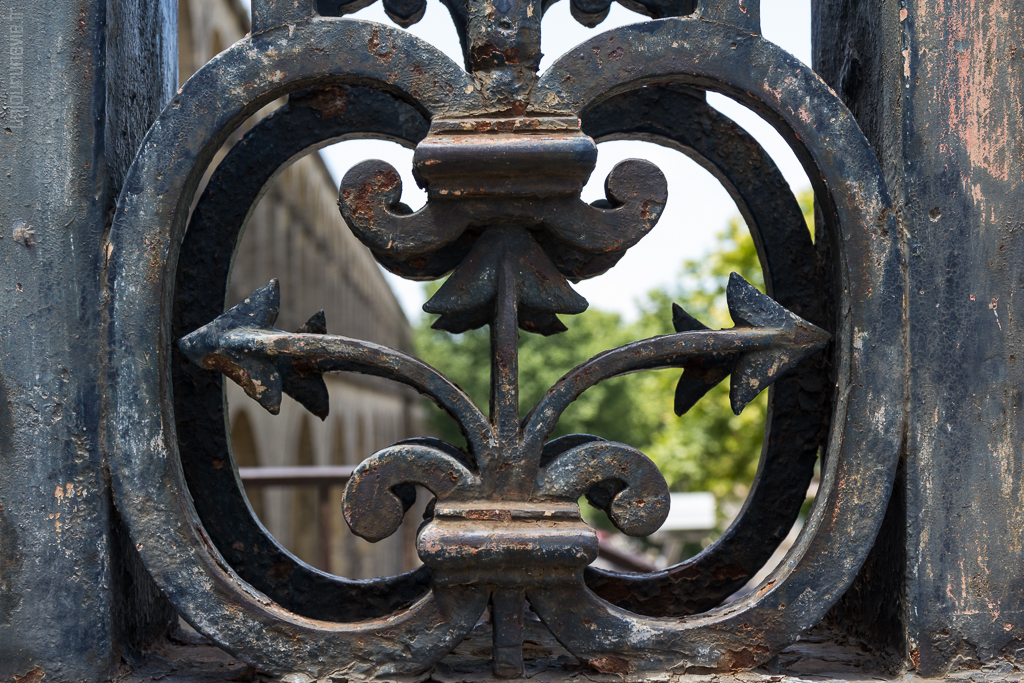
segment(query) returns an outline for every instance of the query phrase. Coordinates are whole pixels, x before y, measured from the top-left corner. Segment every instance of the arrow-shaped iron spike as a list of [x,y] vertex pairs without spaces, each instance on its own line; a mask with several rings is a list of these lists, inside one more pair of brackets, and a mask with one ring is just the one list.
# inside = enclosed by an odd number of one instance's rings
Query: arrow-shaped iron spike
[[[178,347],[189,360],[203,368],[221,372],[237,383],[251,397],[272,414],[279,414],[282,389],[322,419],[326,417],[328,408],[326,387],[321,376],[312,372],[304,372],[302,366],[287,359],[248,354],[223,348],[222,343],[231,332],[246,329],[264,331],[276,331],[273,325],[277,318],[280,300],[279,283],[273,278],[267,285],[258,289],[240,303],[211,322],[179,340]],[[321,311],[300,329],[308,329],[309,333],[322,333],[326,331]]]
[[[738,354],[729,353],[696,357],[692,358],[687,364],[676,388],[674,411],[680,417],[687,412],[709,391],[731,373]],[[676,333],[692,331],[709,330],[706,326],[678,305],[673,303],[673,325]]]
[[[680,308],[675,307],[675,324],[680,333],[658,336],[624,345],[597,355],[575,368],[560,379],[534,407],[524,421],[526,448],[539,448],[555,427],[564,410],[585,391],[599,382],[632,372],[682,366],[687,376],[695,360],[697,369],[709,358],[725,365],[727,356],[737,357],[732,366],[732,388],[730,395],[733,409],[737,413],[762,390],[803,359],[825,345],[831,337],[828,333],[796,316],[759,292],[734,273],[731,277],[727,291],[730,309],[738,326],[729,330],[710,331]],[[693,385],[679,390],[684,408],[691,407],[690,396],[715,385],[710,377],[704,381],[696,371],[685,381]]]
[[727,288],[727,300],[731,315],[737,326],[777,329],[784,333],[769,349],[744,353],[736,361],[732,369],[730,398],[732,410],[737,414],[764,389],[804,359],[825,346],[832,337],[828,332],[802,319],[756,289],[736,273],[732,273]]

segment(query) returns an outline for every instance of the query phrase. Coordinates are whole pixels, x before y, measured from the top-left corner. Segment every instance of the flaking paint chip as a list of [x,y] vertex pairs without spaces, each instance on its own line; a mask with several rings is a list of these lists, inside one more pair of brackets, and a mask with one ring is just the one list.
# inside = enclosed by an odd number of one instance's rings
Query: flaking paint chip
[[28,248],[32,248],[35,244],[35,233],[24,220],[19,219],[14,221],[12,228],[12,235],[13,239]]

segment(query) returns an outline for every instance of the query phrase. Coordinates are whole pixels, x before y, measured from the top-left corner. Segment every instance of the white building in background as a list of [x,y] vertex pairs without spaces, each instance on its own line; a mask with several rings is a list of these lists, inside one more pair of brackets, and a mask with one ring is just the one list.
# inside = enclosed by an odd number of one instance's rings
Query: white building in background
[[[357,241],[344,223],[337,208],[337,187],[318,154],[313,153],[293,164],[279,175],[252,215],[235,262],[230,285],[230,300],[234,304],[275,276],[281,283],[281,309],[277,327],[294,330],[319,309],[325,309],[328,331],[407,350],[411,347],[411,327],[368,250]],[[232,383],[227,382],[234,453],[239,466],[330,465],[356,464],[375,451],[403,438],[422,434],[422,402],[416,394],[395,384],[360,376],[327,375],[332,413],[324,423],[286,396],[279,416],[271,416]],[[355,579],[399,573],[419,564],[412,543],[418,517],[412,510],[402,531],[374,546],[351,535],[340,514],[340,489],[332,492],[330,561],[325,570]],[[207,61],[248,32],[249,17],[238,0],[179,0],[179,69],[182,82]],[[250,501],[265,526],[283,545],[310,564],[322,565],[316,501],[313,489],[276,489],[250,492]]]

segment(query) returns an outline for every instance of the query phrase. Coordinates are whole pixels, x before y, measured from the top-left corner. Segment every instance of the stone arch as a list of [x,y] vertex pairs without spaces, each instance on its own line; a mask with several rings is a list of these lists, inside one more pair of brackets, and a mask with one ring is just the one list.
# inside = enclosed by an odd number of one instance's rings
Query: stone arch
[[[291,551],[302,560],[312,565],[317,565],[319,558],[319,546],[317,497],[315,487],[304,486],[295,488],[292,493],[291,520]],[[302,416],[298,431],[295,466],[310,466],[315,464],[312,432],[308,416]]]
[[[233,456],[238,467],[256,467],[261,466],[255,435],[252,423],[247,412],[243,410],[238,412],[236,416],[231,421],[231,441]],[[266,509],[262,489],[253,487],[245,489],[245,493],[254,512],[259,519],[265,520]]]

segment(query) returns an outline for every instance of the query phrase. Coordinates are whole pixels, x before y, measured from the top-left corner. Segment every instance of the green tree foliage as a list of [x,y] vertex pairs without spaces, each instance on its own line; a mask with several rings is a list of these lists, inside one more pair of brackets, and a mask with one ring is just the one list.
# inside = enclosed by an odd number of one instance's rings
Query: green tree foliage
[[[673,395],[681,371],[667,370],[631,374],[592,387],[565,412],[554,435],[588,433],[635,446],[657,462],[673,491],[712,491],[719,500],[744,496],[757,469],[767,408],[767,395],[763,393],[737,417],[729,408],[728,379],[705,396],[688,414],[678,418],[673,412]],[[752,239],[738,216],[719,234],[713,251],[704,257],[683,263],[678,288],[653,290],[642,300],[640,319],[627,325],[619,315],[593,308],[578,316],[563,317],[569,331],[548,338],[522,333],[520,340],[520,409],[524,415],[559,377],[580,363],[601,352],[632,341],[671,332],[671,305],[674,301],[711,328],[732,327],[724,292],[729,274],[735,271],[763,291],[763,277]],[[457,336],[432,330],[425,318],[417,329],[417,355],[452,378],[485,410],[489,399],[489,333],[486,328]],[[465,444],[451,420],[437,410],[433,425],[439,436],[459,445]],[[809,225],[813,225],[812,197],[809,190],[798,197]]]

